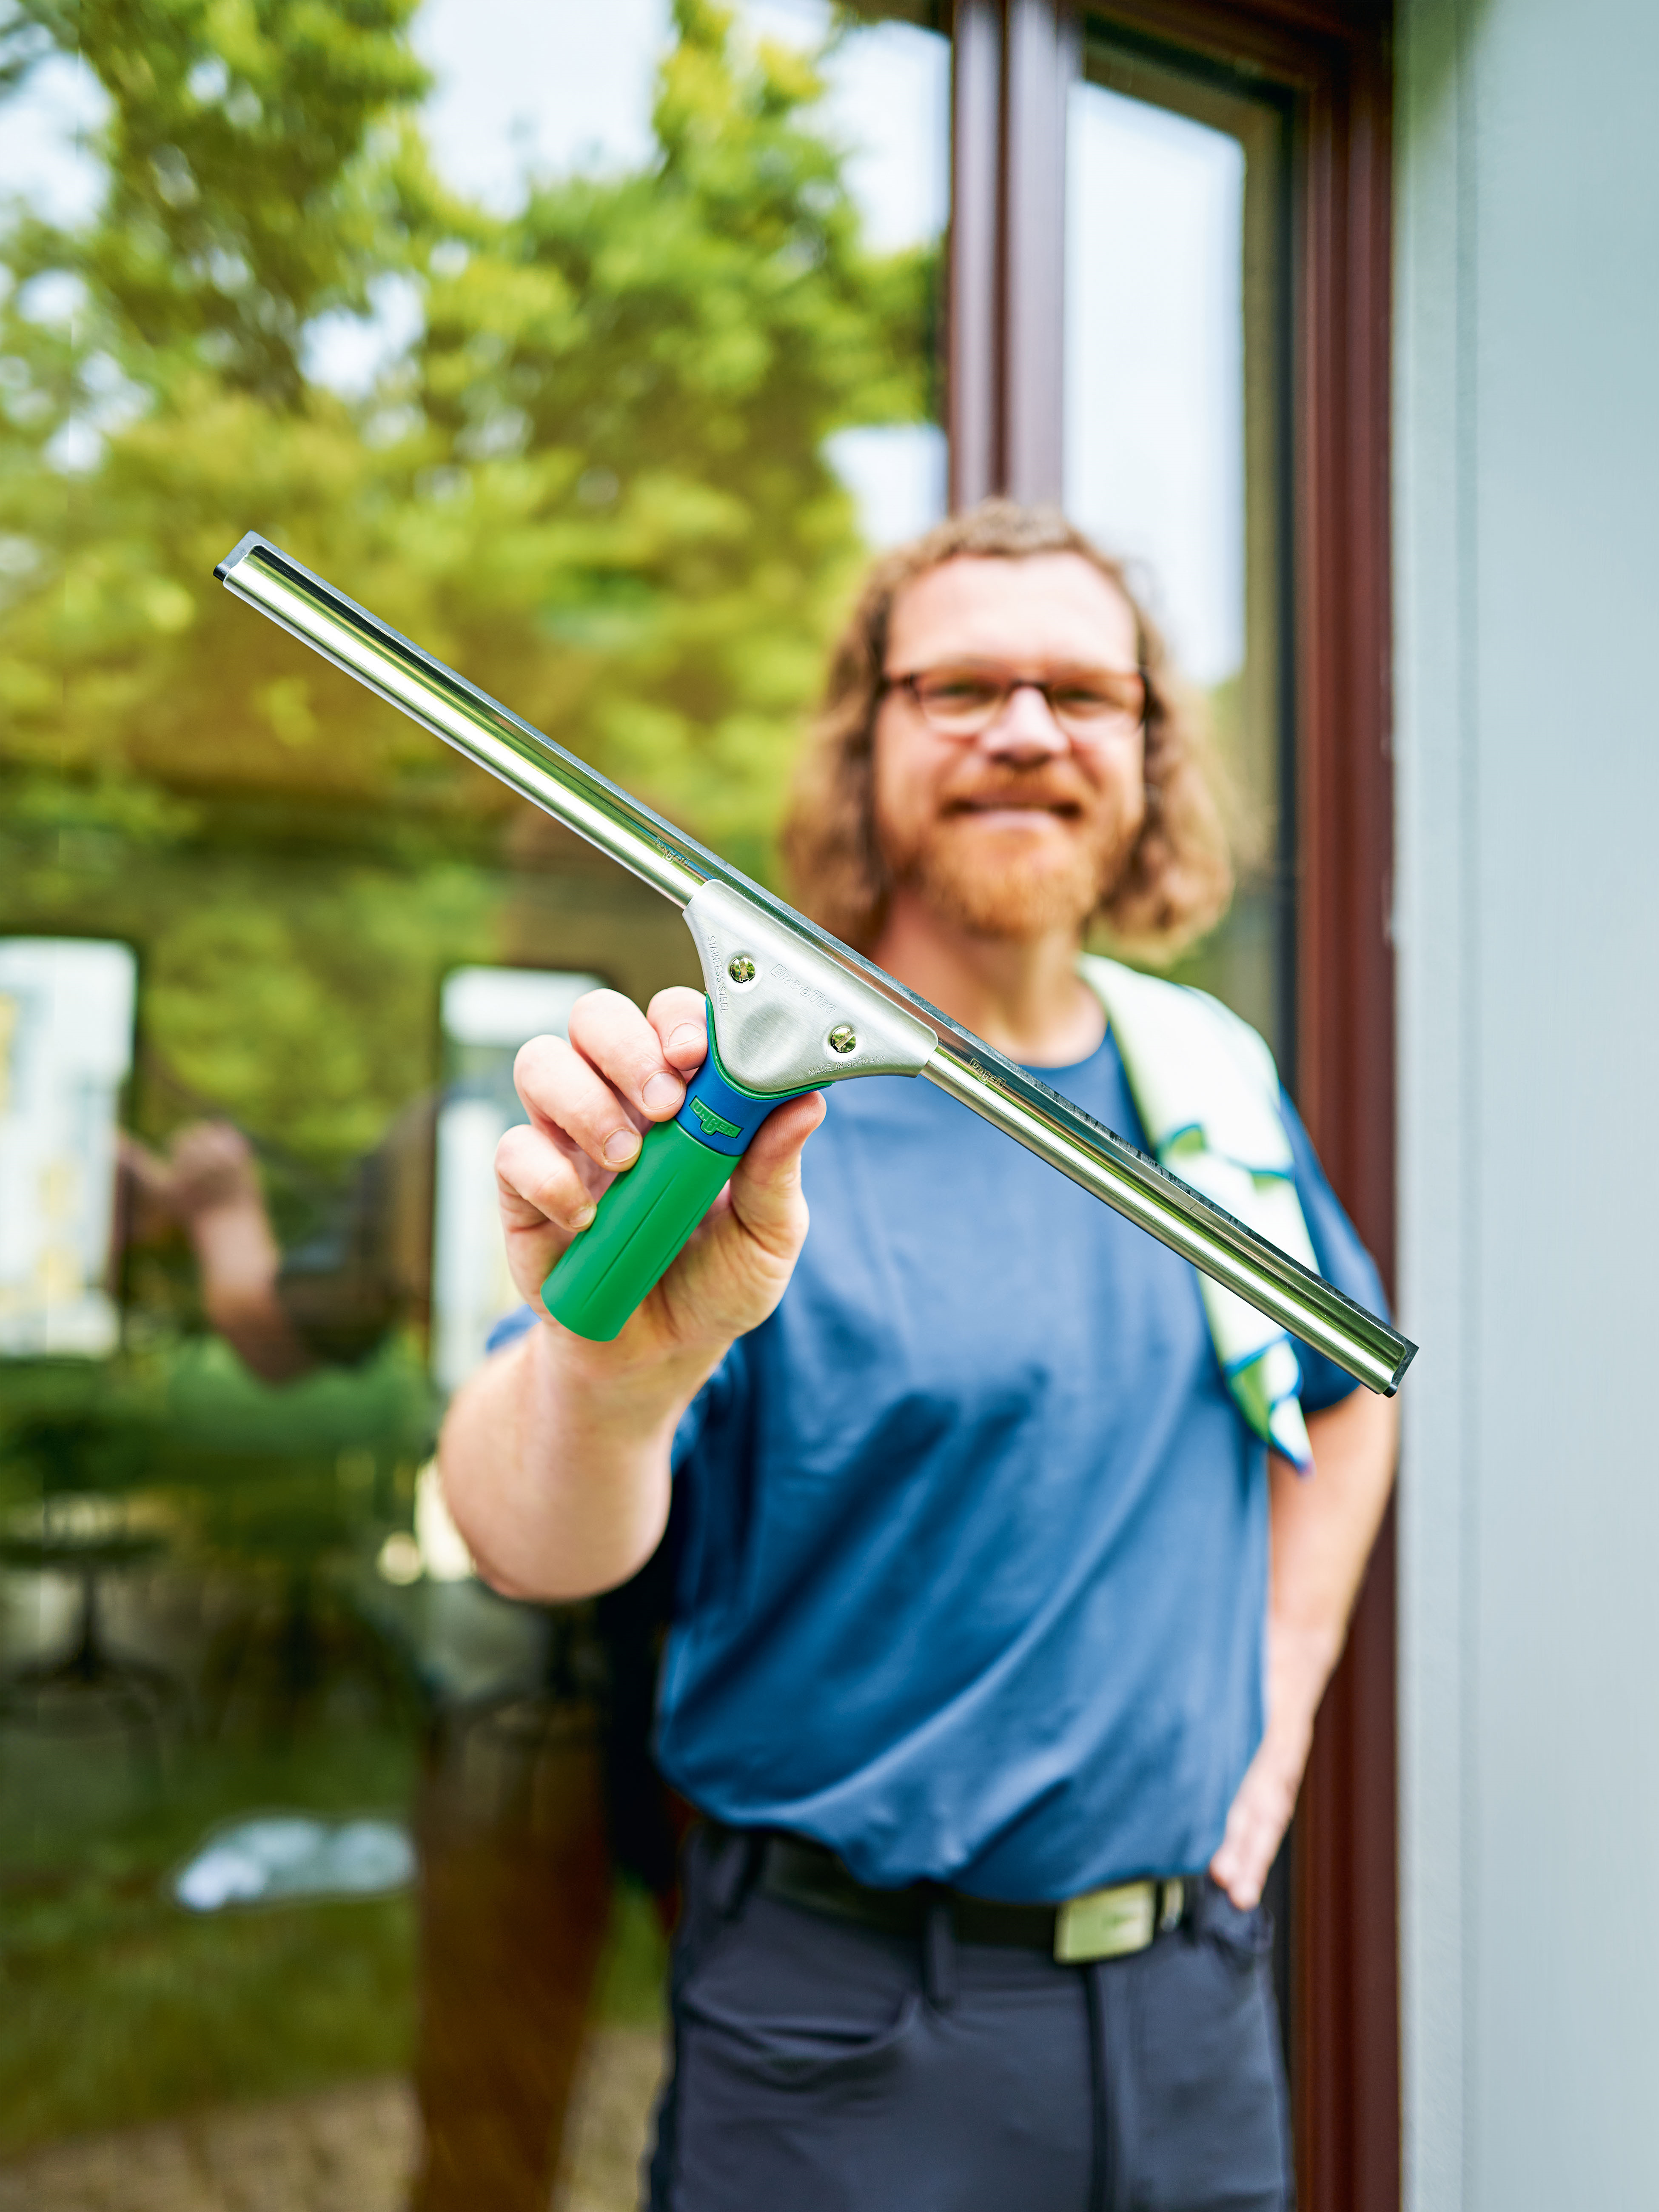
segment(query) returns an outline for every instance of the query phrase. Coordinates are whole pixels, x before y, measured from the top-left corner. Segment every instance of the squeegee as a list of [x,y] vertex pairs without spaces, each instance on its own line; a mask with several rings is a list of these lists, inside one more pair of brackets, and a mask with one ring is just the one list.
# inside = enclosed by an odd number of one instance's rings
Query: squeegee
[[1416,1349],[1407,1340],[1051,1089],[255,533],[248,534],[214,572],[228,588],[681,908],[699,954],[709,1011],[709,1049],[678,1115],[648,1131],[634,1164],[606,1189],[592,1224],[574,1240],[543,1287],[544,1304],[562,1325],[592,1340],[612,1340],[675,1259],[769,1111],[788,1098],[835,1082],[874,1074],[922,1076],[1376,1392],[1392,1395]]

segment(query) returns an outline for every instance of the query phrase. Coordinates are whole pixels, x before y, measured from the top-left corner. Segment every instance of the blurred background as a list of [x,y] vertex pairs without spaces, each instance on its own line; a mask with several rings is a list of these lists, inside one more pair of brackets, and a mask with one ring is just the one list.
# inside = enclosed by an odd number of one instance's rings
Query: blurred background
[[[943,9],[577,0],[0,0],[0,2206],[50,2207],[629,2206],[659,2059],[658,1987],[672,1906],[674,1825],[646,1752],[661,1572],[592,1607],[538,1609],[489,1593],[443,1514],[429,1466],[441,1412],[507,1307],[489,1161],[514,1115],[512,1054],[599,980],[640,997],[697,971],[676,913],[230,599],[210,571],[254,527],[764,880],[793,750],[865,559],[946,511],[949,227],[963,87]],[[1135,568],[1209,717],[1231,788],[1242,885],[1231,917],[1182,968],[1294,1048],[1286,522],[1287,116],[1280,93],[1073,22],[1055,156],[1065,220],[1063,350],[1050,362],[1069,507]]]

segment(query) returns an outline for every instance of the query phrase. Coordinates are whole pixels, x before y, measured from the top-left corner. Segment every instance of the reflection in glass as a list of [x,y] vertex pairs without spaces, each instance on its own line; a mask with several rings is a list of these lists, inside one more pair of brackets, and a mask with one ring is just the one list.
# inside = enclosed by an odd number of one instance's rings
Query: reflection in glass
[[[1137,565],[1188,681],[1203,694],[1229,800],[1237,884],[1229,915],[1173,971],[1227,1001],[1267,1037],[1291,1088],[1295,1082],[1295,818],[1290,537],[1289,112],[1281,96],[1216,65],[1096,33],[1084,41],[1085,80],[1073,88],[1068,120],[1066,357],[1067,497],[1083,525]],[[1291,2020],[1287,1850],[1269,1880],[1281,2022]]]
[[[326,2154],[355,2211],[628,2204],[658,2064],[664,1912],[674,1841],[646,1750],[662,1591],[650,1580],[595,1607],[518,1605],[492,1594],[444,1544],[428,1468],[444,1390],[505,1303],[492,1200],[465,1197],[503,1114],[511,1048],[592,977],[643,1000],[696,980],[679,917],[273,633],[260,637],[211,580],[212,562],[257,523],[687,825],[762,874],[796,732],[867,534],[936,499],[932,301],[945,149],[945,41],[908,25],[848,31],[816,96],[799,60],[771,61],[753,33],[811,46],[827,13],[760,11],[727,39],[715,10],[611,8],[601,34],[581,9],[427,1],[410,44],[396,10],[333,11],[338,75],[319,104],[302,0],[274,0],[252,46],[212,14],[48,30],[0,97],[0,168],[68,231],[14,225],[0,239],[0,2192],[53,2202],[92,2168],[113,2212],[210,2167],[227,2201],[315,2169]],[[17,942],[79,939],[109,974],[58,1043],[49,1091],[82,1086],[74,1189],[41,1182],[39,1130],[68,1127],[41,1102],[37,962]],[[52,131],[65,82],[78,100],[80,185],[17,173],[9,149]],[[884,520],[855,496],[859,453],[884,455]],[[156,161],[112,167],[104,120]],[[73,1266],[43,1243],[74,1213]]]
[[1285,536],[1283,129],[1280,109],[1214,75],[1188,75],[1097,36],[1085,43],[1085,78],[1073,88],[1068,114],[1066,399],[1067,507],[1081,526],[1130,563],[1188,682],[1206,696],[1213,738],[1231,792],[1239,888],[1230,917],[1178,971],[1224,997],[1273,1041],[1287,1069],[1292,1056],[1291,932]]
[[106,1355],[116,1348],[120,1322],[107,1279],[113,1224],[118,1099],[131,1063],[137,961],[128,945],[76,939],[0,939],[0,1356],[32,1352]]
[[574,1000],[600,982],[597,976],[471,966],[455,970],[442,983],[441,1012],[446,1080],[437,1118],[432,1315],[433,1370],[441,1389],[454,1390],[483,1358],[492,1327],[519,1302],[507,1266],[495,1214],[494,1158],[500,1139],[507,1128],[526,1118],[514,1086],[514,1061],[519,1049],[533,1036],[564,1036]]
[[1156,613],[1188,677],[1206,688],[1236,677],[1244,657],[1244,502],[1242,273],[1244,149],[1229,135],[1094,83],[1074,87],[1068,118],[1072,264],[1068,296],[1067,500],[1075,520],[1151,574]]
[[[624,173],[653,160],[653,72],[673,39],[669,0],[629,0],[599,13],[569,0],[528,9],[522,0],[425,0],[414,25],[415,44],[437,78],[425,115],[435,158],[446,179],[504,216],[517,212],[527,175]],[[811,113],[815,127],[843,152],[842,173],[869,246],[881,253],[935,248],[948,221],[951,64],[949,40],[909,21],[838,21],[830,0],[738,0],[733,12],[740,41],[750,48],[763,40],[816,60],[825,91]],[[823,450],[855,501],[865,540],[882,547],[926,530],[946,511],[946,455],[943,428],[933,421],[851,424],[831,434]],[[335,318],[318,368],[325,382],[355,380],[374,350],[349,318]]]

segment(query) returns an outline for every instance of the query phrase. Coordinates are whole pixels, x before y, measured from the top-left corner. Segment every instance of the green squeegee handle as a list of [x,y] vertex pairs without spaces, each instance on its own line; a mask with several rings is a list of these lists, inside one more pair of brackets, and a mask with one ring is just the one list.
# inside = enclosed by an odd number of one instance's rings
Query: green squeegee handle
[[791,1093],[763,1097],[733,1083],[720,1067],[711,1022],[709,1054],[691,1082],[678,1115],[648,1130],[634,1164],[617,1176],[601,1198],[593,1222],[573,1241],[542,1287],[542,1300],[550,1316],[574,1334],[593,1341],[611,1341],[673,1261],[724,1186],[765,1117]]

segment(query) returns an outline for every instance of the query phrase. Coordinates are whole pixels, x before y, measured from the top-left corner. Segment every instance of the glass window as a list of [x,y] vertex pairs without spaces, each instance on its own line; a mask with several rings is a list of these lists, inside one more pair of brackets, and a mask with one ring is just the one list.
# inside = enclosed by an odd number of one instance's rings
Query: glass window
[[119,1317],[109,1274],[117,1178],[119,1103],[131,1066],[136,963],[130,946],[88,939],[0,939],[0,1355],[109,1355],[118,1343]]
[[1231,797],[1239,887],[1230,916],[1178,970],[1226,999],[1275,1042],[1287,1071],[1291,1064],[1291,835],[1285,466],[1285,109],[1224,73],[1171,62],[1097,27],[1084,41],[1084,76],[1073,88],[1068,114],[1066,333],[1066,495],[1070,511],[1105,547],[1127,559],[1188,684],[1202,696]]
[[[1289,473],[1289,103],[1283,93],[1191,56],[1177,56],[1095,21],[1089,26],[1068,106],[1065,378],[1066,503],[1103,546],[1126,559],[1207,723],[1230,816],[1237,881],[1233,903],[1218,926],[1176,962],[1172,973],[1228,1002],[1273,1043],[1285,1081],[1295,1086],[1295,822]],[[1288,2039],[1291,2014],[1288,1845],[1270,1877],[1280,2018]]]
[[0,2196],[138,2206],[176,2169],[231,2200],[326,2162],[362,2212],[392,2207],[629,2205],[660,2053],[658,1991],[674,1833],[646,1753],[660,1583],[587,1607],[510,1604],[474,1576],[430,1474],[443,1403],[514,1295],[503,1282],[488,1171],[514,1048],[596,978],[640,998],[698,973],[680,916],[224,594],[211,566],[254,526],[750,870],[770,874],[773,821],[827,644],[869,544],[930,521],[942,501],[933,313],[945,191],[947,42],[923,27],[777,5],[738,10],[476,0],[333,10],[334,63],[319,70],[302,0],[146,19],[140,68],[126,27],[0,30],[0,187],[30,207],[0,219]]
[[550,974],[532,969],[467,966],[445,977],[440,1000],[444,1073],[435,1132],[431,1360],[437,1382],[446,1390],[456,1389],[485,1355],[492,1328],[517,1303],[495,1216],[494,1159],[499,1140],[508,1128],[528,1119],[513,1085],[517,1050],[535,1036],[565,1036],[571,1007],[581,993],[599,986],[597,975]]

